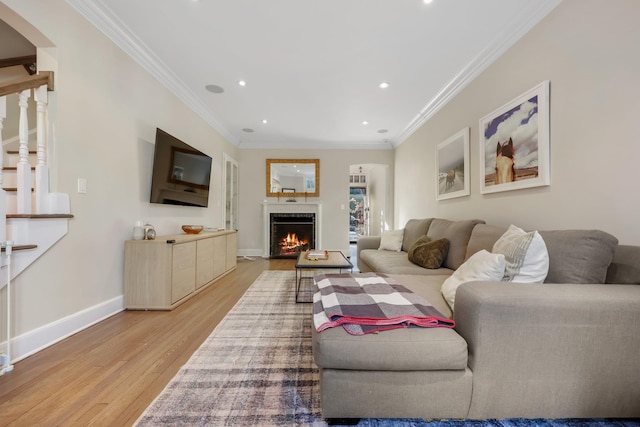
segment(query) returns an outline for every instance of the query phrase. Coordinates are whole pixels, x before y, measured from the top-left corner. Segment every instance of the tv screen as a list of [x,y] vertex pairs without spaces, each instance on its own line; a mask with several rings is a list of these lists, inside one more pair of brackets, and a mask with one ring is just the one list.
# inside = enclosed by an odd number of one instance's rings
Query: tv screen
[[156,133],[150,203],[191,206],[207,207],[208,203],[212,158],[164,131],[158,128]]

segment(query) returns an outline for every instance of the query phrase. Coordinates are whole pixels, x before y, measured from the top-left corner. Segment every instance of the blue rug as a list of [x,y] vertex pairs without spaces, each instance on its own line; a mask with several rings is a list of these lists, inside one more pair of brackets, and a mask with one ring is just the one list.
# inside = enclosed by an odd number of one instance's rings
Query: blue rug
[[[420,419],[363,419],[358,423],[354,425],[357,427],[635,427],[640,426],[640,419],[526,419],[517,418],[513,419],[493,420],[450,420],[432,421],[428,422]],[[341,426],[341,424],[331,424],[334,426]]]

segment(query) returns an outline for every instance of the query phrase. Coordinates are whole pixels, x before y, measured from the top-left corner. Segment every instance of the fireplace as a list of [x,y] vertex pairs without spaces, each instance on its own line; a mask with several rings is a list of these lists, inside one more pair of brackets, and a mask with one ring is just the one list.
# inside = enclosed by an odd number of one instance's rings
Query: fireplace
[[270,213],[270,258],[296,258],[300,252],[310,249],[315,248],[315,238],[316,220],[315,213],[303,212],[298,212],[294,213]]

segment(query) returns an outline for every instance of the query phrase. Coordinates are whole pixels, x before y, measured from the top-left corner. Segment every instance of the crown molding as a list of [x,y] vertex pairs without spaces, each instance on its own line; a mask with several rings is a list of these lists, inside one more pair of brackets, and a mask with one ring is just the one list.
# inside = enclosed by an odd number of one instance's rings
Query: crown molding
[[165,63],[161,60],[120,20],[99,0],[66,0],[72,7],[140,65],[192,110],[226,139],[230,143],[237,146],[238,142],[227,129],[214,118],[207,108],[179,77],[175,75]]
[[490,44],[477,55],[426,104],[417,115],[393,142],[395,148],[400,145],[433,116],[513,45],[553,9],[560,4],[562,0],[541,0],[528,3],[528,8],[523,8],[519,18],[515,20],[508,26],[504,27],[503,31],[498,32]]
[[[514,44],[563,0],[539,0],[528,3],[528,7],[523,9],[520,16],[496,35],[490,44],[476,56],[427,103],[405,128],[398,137],[389,142],[364,142],[331,143],[319,142],[305,145],[305,149],[394,149],[407,139]],[[253,149],[300,149],[300,145],[272,142],[244,142],[236,138],[221,124],[213,116],[208,109],[190,89],[120,20],[108,9],[101,0],[66,0],[71,6],[131,57],[190,108],[232,144],[240,148]]]
[[302,147],[300,143],[275,142],[265,141],[258,141],[246,142],[240,141],[237,146],[239,149],[276,149],[299,150],[324,150],[328,149],[335,150],[393,150],[395,146],[390,142],[346,142],[306,141]]

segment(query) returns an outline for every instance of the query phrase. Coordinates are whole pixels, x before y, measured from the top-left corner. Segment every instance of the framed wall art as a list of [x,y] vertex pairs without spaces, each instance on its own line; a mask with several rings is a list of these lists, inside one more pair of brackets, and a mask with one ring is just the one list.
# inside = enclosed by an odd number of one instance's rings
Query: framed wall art
[[489,193],[550,185],[549,154],[549,81],[544,81],[535,87],[484,117],[479,121],[480,163],[480,175],[481,193]]
[[458,132],[446,140],[437,145],[436,150],[436,175],[437,199],[441,200],[470,195],[469,174],[469,128],[467,127]]

